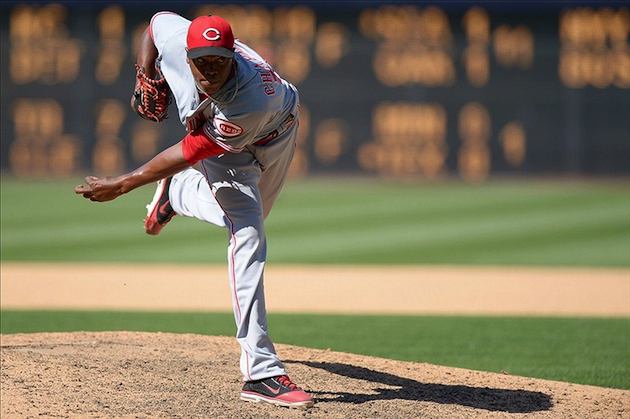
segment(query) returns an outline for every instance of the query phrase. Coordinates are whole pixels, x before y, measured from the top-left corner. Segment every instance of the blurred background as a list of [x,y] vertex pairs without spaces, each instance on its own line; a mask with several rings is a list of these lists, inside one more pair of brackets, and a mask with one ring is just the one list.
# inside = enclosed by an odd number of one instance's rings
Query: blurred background
[[173,103],[168,121],[159,125],[139,119],[129,108],[137,43],[154,12],[171,10],[191,19],[202,14],[220,14],[232,23],[236,36],[259,51],[281,75],[299,87],[302,100],[302,127],[292,178],[331,174],[423,179],[460,178],[468,182],[482,182],[495,175],[524,176],[627,176],[630,172],[630,10],[620,2],[409,2],[397,3],[380,1],[326,2],[318,1],[203,4],[196,2],[29,2],[3,1],[1,7],[1,173],[21,177],[63,177],[89,173],[115,174],[143,163],[161,149],[179,140],[184,134]]

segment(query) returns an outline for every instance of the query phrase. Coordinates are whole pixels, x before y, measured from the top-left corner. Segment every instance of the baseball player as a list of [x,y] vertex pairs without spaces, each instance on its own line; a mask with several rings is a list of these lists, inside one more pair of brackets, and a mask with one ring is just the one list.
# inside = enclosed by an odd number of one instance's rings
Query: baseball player
[[[169,89],[175,99],[180,119],[188,131],[182,140],[163,151],[138,169],[116,177],[85,177],[85,184],[76,187],[75,192],[93,201],[108,201],[150,182],[159,181],[153,200],[147,207],[144,231],[155,236],[176,214],[191,217],[226,228],[229,236],[228,271],[238,341],[241,347],[240,367],[245,382],[240,395],[242,400],[305,408],[313,405],[312,397],[290,380],[268,335],[263,280],[267,249],[263,223],[283,185],[294,153],[298,122],[298,93],[295,87],[278,76],[269,64],[244,43],[235,40],[229,22],[218,16],[202,16],[190,21],[174,13],[161,12],[154,15],[144,35],[137,59],[137,82],[131,105],[140,116],[157,121],[164,119],[168,108]],[[200,162],[201,171],[191,168]]]

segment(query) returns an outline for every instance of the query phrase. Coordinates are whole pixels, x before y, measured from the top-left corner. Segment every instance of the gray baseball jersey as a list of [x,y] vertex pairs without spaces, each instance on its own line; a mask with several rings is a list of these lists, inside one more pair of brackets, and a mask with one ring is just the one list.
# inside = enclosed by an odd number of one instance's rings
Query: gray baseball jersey
[[186,59],[186,36],[190,21],[174,13],[160,12],[152,18],[150,28],[152,38],[159,53],[158,64],[171,89],[176,101],[180,119],[189,132],[199,132],[200,128],[207,140],[219,146],[222,152],[203,159],[201,163],[203,173],[193,169],[188,169],[174,176],[169,191],[170,202],[177,214],[196,218],[228,229],[229,243],[227,261],[238,340],[242,348],[240,366],[245,380],[257,380],[286,373],[268,336],[263,280],[267,249],[263,223],[283,185],[294,151],[298,125],[298,96],[296,88],[278,76],[258,54],[242,42],[235,41],[235,74],[213,97],[206,97],[197,86]]
[[280,127],[285,120],[289,119],[298,102],[297,90],[293,85],[279,77],[268,63],[257,53],[239,40],[235,41],[235,55],[237,74],[218,92],[211,99],[200,93],[186,60],[186,34],[190,21],[178,15],[166,11],[155,15],[151,22],[152,37],[159,53],[159,66],[168,82],[176,101],[180,119],[188,130],[196,129],[201,123],[205,123],[204,129],[225,151],[236,152],[242,151],[246,146],[262,140]]

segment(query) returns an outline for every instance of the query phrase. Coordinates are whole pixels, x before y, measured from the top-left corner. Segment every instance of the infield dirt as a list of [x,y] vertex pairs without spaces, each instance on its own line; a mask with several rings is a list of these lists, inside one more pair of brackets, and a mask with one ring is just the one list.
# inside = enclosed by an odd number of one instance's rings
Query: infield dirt
[[[496,315],[630,316],[630,268],[588,268],[445,266],[398,266],[272,265],[265,270],[265,292],[267,308],[271,312],[308,313]],[[29,263],[5,262],[0,265],[0,304],[3,309],[201,311],[232,311],[226,267],[213,265],[156,265],[77,263]]]
[[91,333],[19,334],[1,336],[1,417],[6,418],[41,417],[109,417],[252,418],[271,417],[294,418],[475,418],[484,417],[521,418],[621,418],[630,416],[630,391],[596,387],[392,360],[277,344],[278,351],[293,379],[314,395],[316,406],[306,411],[242,402],[238,397],[241,384],[238,368],[239,348],[234,338],[176,334],[115,332]]

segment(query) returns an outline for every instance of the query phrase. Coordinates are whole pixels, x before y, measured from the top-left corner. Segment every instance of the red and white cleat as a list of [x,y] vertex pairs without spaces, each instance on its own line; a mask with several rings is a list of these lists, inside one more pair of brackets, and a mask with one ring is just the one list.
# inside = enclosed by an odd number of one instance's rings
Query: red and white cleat
[[293,383],[287,375],[283,375],[255,381],[247,381],[244,385],[240,395],[241,400],[255,402],[264,402],[285,407],[306,409],[313,406],[314,402],[310,395]]
[[169,194],[169,190],[172,179],[172,176],[159,181],[152,202],[146,206],[147,210],[147,216],[144,221],[145,230],[146,234],[155,235],[159,234],[161,230],[176,214],[170,203]]

